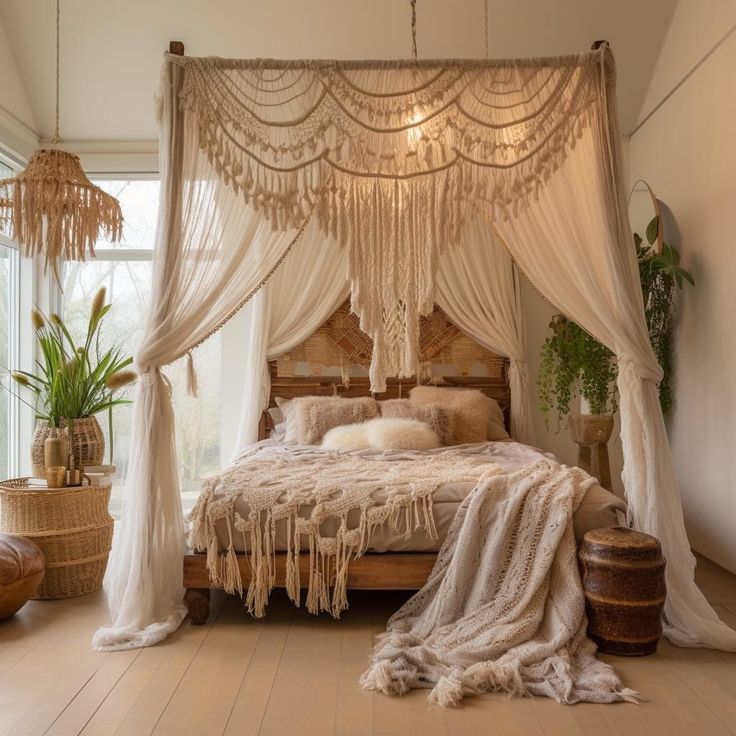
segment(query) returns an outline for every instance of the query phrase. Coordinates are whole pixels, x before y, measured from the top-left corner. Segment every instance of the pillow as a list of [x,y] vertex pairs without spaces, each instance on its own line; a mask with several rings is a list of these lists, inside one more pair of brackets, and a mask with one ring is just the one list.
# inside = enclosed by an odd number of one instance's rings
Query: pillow
[[398,418],[378,418],[365,423],[364,427],[370,446],[379,449],[427,450],[437,448],[442,446],[439,435],[429,425],[416,419]]
[[426,423],[439,437],[442,445],[451,445],[453,440],[452,427],[452,415],[450,411],[437,404],[420,405],[413,403],[408,399],[392,399],[379,402],[381,417],[414,419]]
[[[285,419],[283,411],[277,406],[275,407],[269,407],[267,411],[273,423],[274,427],[284,423]],[[283,398],[281,401],[285,401]]]
[[502,410],[496,401],[477,389],[430,386],[416,386],[410,392],[410,402],[422,406],[436,404],[453,413],[453,444],[479,443],[488,440],[507,439],[509,436],[504,427]]
[[334,427],[326,433],[322,441],[322,447],[332,450],[354,450],[370,448],[382,449],[426,450],[441,447],[440,439],[428,424],[413,419],[399,418],[376,418],[365,422]]
[[285,425],[285,430],[283,439],[283,443],[296,444],[298,440],[298,430],[296,416],[296,407],[293,399],[287,399],[279,397],[275,397],[275,401],[283,416],[283,422]]
[[344,451],[366,449],[370,447],[365,428],[367,423],[363,422],[358,424],[351,424],[334,427],[327,432],[324,436],[321,443],[322,447],[331,450]]
[[326,433],[334,427],[362,422],[378,416],[378,404],[373,398],[365,397],[351,399],[338,397],[302,397],[294,400],[295,406],[296,423],[298,432],[298,444],[309,445],[319,444]]

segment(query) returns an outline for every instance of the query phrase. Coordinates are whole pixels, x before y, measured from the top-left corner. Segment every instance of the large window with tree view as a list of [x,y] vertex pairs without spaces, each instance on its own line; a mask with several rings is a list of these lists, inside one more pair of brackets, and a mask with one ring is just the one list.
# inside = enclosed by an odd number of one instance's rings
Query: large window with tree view
[[[142,336],[150,300],[152,266],[158,203],[159,181],[155,179],[107,179],[94,182],[120,200],[125,221],[122,242],[115,246],[103,240],[96,245],[96,257],[85,262],[67,263],[63,278],[63,316],[75,337],[85,333],[92,299],[100,287],[105,287],[112,307],[104,322],[103,337],[108,347],[113,341],[134,357]],[[198,495],[202,479],[219,468],[220,458],[219,438],[220,426],[220,337],[216,334],[194,352],[198,372],[208,380],[200,382],[198,399],[187,395],[184,360],[163,369],[172,384],[177,423],[176,436],[184,509],[190,509]],[[112,462],[118,467],[111,502],[112,512],[119,512],[122,501],[123,480],[128,469],[131,434],[132,405],[114,408],[112,415]],[[110,437],[109,417],[104,413],[98,416],[106,437],[106,454],[105,463],[109,461]],[[134,391],[131,387],[126,398],[132,399]]]

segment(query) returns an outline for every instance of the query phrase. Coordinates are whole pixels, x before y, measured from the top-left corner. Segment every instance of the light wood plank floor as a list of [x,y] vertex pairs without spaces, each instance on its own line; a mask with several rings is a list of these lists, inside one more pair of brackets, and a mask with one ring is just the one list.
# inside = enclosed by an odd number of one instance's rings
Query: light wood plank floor
[[[264,621],[249,619],[235,598],[216,594],[209,624],[197,628],[186,622],[175,635],[161,645],[145,650],[105,654],[91,651],[90,636],[106,615],[101,594],[59,602],[31,602],[15,617],[0,626],[0,735],[19,736],[42,734],[100,736],[125,735],[216,736],[276,735],[321,736],[477,735],[526,736],[607,736],[703,736],[736,734],[736,655],[703,650],[683,650],[663,642],[656,656],[639,659],[606,657],[619,669],[627,685],[641,692],[647,700],[640,704],[562,706],[545,699],[510,700],[498,695],[467,699],[459,709],[447,711],[428,706],[424,690],[395,699],[362,691],[357,684],[375,636],[404,598],[402,594],[352,593],[350,610],[341,621],[313,617],[295,608],[278,592]],[[703,589],[725,619],[736,626],[736,578],[703,559],[697,573]]]

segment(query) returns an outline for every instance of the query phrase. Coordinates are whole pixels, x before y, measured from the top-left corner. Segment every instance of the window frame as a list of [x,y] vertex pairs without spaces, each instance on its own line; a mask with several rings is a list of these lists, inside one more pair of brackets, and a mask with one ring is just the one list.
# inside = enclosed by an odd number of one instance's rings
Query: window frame
[[[10,256],[8,260],[10,288],[8,298],[9,305],[8,320],[8,368],[12,370],[20,366],[21,329],[20,318],[21,271],[20,264],[20,255],[17,243],[0,232],[0,246],[7,249]],[[22,405],[17,391],[13,387],[9,377],[5,377],[6,385],[13,391],[8,393],[8,427],[7,470],[9,477],[17,477],[20,472],[21,443],[20,438],[20,414]]]

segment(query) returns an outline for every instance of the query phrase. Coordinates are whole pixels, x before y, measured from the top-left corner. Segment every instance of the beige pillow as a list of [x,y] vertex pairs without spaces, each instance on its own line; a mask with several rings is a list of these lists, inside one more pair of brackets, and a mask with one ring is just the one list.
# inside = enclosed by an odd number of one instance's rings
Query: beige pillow
[[363,422],[378,416],[378,404],[373,398],[365,397],[351,399],[338,397],[302,397],[294,400],[299,444],[308,445],[319,444],[326,433],[331,429],[338,426]]
[[452,416],[449,410],[437,404],[420,405],[412,402],[408,399],[392,399],[379,402],[381,417],[414,419],[427,424],[439,437],[442,445],[453,445]]
[[451,412],[453,417],[453,444],[476,443],[491,440],[507,439],[509,436],[504,427],[502,410],[496,401],[477,389],[430,386],[417,386],[410,391],[410,402],[422,406],[435,404]]

